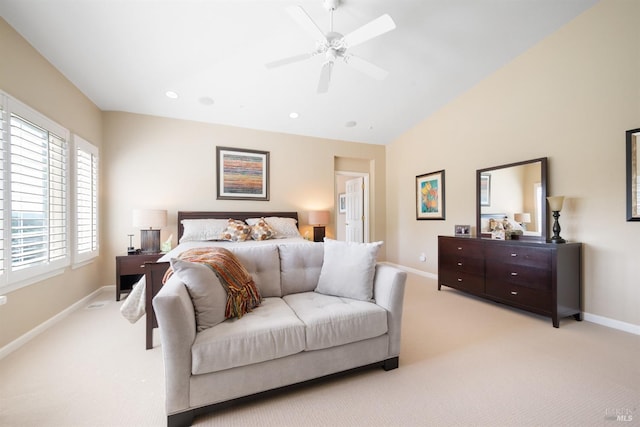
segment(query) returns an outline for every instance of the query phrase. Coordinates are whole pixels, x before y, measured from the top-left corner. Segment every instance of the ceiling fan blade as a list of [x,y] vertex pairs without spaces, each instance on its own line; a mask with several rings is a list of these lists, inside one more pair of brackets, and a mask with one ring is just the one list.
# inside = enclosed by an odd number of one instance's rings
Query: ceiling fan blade
[[314,56],[314,54],[308,53],[300,54],[293,56],[274,61],[265,64],[266,68],[270,69],[306,60]]
[[317,93],[324,93],[328,92],[329,85],[331,78],[332,70],[334,65],[334,61],[328,61],[324,63],[321,71],[320,78],[317,89]]
[[353,55],[345,55],[343,59],[344,59],[345,63],[363,73],[368,75],[373,78],[377,80],[384,80],[389,72],[363,59]]
[[301,27],[305,30],[316,40],[325,41],[326,37],[325,35],[301,6],[297,5],[286,8],[286,9],[289,14],[298,24]]
[[392,18],[387,13],[373,20],[350,33],[344,36],[343,41],[346,48],[349,48],[360,44],[396,28],[396,26]]

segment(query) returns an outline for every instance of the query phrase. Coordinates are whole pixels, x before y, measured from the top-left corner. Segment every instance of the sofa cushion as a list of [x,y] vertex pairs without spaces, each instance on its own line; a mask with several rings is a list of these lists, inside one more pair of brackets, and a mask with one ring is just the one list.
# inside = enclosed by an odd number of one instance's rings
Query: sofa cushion
[[257,363],[290,355],[303,351],[305,347],[305,329],[304,325],[289,306],[280,298],[265,298],[260,306],[240,319],[229,319],[215,326],[197,334],[192,349],[192,374],[197,375]]
[[173,258],[171,261],[171,266],[176,276],[185,284],[190,297],[194,306],[196,321],[196,330],[199,332],[221,323],[226,319],[225,315],[225,311],[227,300],[227,293],[212,268],[205,264],[198,263],[194,263]]
[[283,296],[283,299],[301,320],[305,324],[306,344],[305,350],[315,350],[332,347],[380,336],[387,332],[387,311],[374,303],[358,300],[320,294],[316,292],[306,292]]
[[309,242],[305,243],[286,245],[278,245],[280,257],[280,268],[282,295],[294,293],[313,291],[317,285],[323,261],[323,243],[318,243]]
[[242,247],[230,247],[229,249],[238,259],[250,274],[263,297],[277,297],[281,296],[280,259],[277,245],[265,244],[266,245]]
[[377,253],[383,242],[365,243],[345,242],[324,238],[324,258],[317,286],[315,291],[323,294],[369,301],[373,300],[373,282],[375,271]]

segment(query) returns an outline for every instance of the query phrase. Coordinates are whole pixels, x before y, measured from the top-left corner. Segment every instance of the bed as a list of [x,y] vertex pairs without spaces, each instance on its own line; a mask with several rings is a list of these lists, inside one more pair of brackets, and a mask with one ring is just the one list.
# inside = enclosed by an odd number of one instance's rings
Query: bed
[[[297,231],[298,223],[298,212],[253,212],[241,211],[237,212],[193,211],[178,211],[177,225],[178,233],[178,245],[170,251],[165,254],[155,263],[145,263],[145,275],[133,288],[121,307],[121,314],[133,324],[146,314],[146,349],[153,348],[153,329],[157,327],[157,322],[152,304],[152,300],[162,286],[162,280],[166,271],[170,265],[169,261],[188,249],[205,246],[218,247],[231,247],[241,245],[266,245],[296,243],[300,243],[303,238]],[[281,233],[284,237],[276,235],[276,238],[265,240],[258,240],[248,239],[241,242],[210,240],[208,235],[200,233],[201,237],[185,236],[185,226],[191,220],[226,220],[231,219],[242,221],[261,217],[268,218],[285,218],[295,220],[295,231],[289,229],[287,233]],[[288,224],[293,222],[287,219]],[[185,241],[185,237],[190,238]]]

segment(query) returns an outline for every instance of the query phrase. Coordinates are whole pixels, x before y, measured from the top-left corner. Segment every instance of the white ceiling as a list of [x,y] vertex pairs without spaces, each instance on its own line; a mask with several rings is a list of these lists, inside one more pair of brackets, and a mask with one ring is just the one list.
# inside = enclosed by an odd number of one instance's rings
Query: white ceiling
[[[313,50],[316,42],[284,11],[287,6],[300,4],[323,31],[328,31],[330,17],[321,0],[161,0],[0,0],[0,15],[102,110],[131,112],[309,136],[379,144],[388,143],[597,2],[593,0],[344,0],[334,14],[334,30],[344,35],[387,12],[395,21],[397,29],[353,48],[350,52],[387,70],[390,75],[383,81],[374,80],[341,62],[335,65],[328,94],[315,93],[323,60],[321,56],[276,69],[266,69],[267,62]],[[179,93],[175,101],[164,95],[168,89]],[[299,119],[288,118],[292,111],[299,113]]]

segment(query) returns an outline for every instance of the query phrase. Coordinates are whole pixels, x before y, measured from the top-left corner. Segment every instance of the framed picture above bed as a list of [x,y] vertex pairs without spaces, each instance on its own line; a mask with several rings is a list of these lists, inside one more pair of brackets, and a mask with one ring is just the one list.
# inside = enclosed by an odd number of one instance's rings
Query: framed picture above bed
[[225,147],[216,147],[217,178],[217,200],[260,200],[265,201],[269,200],[269,152]]

